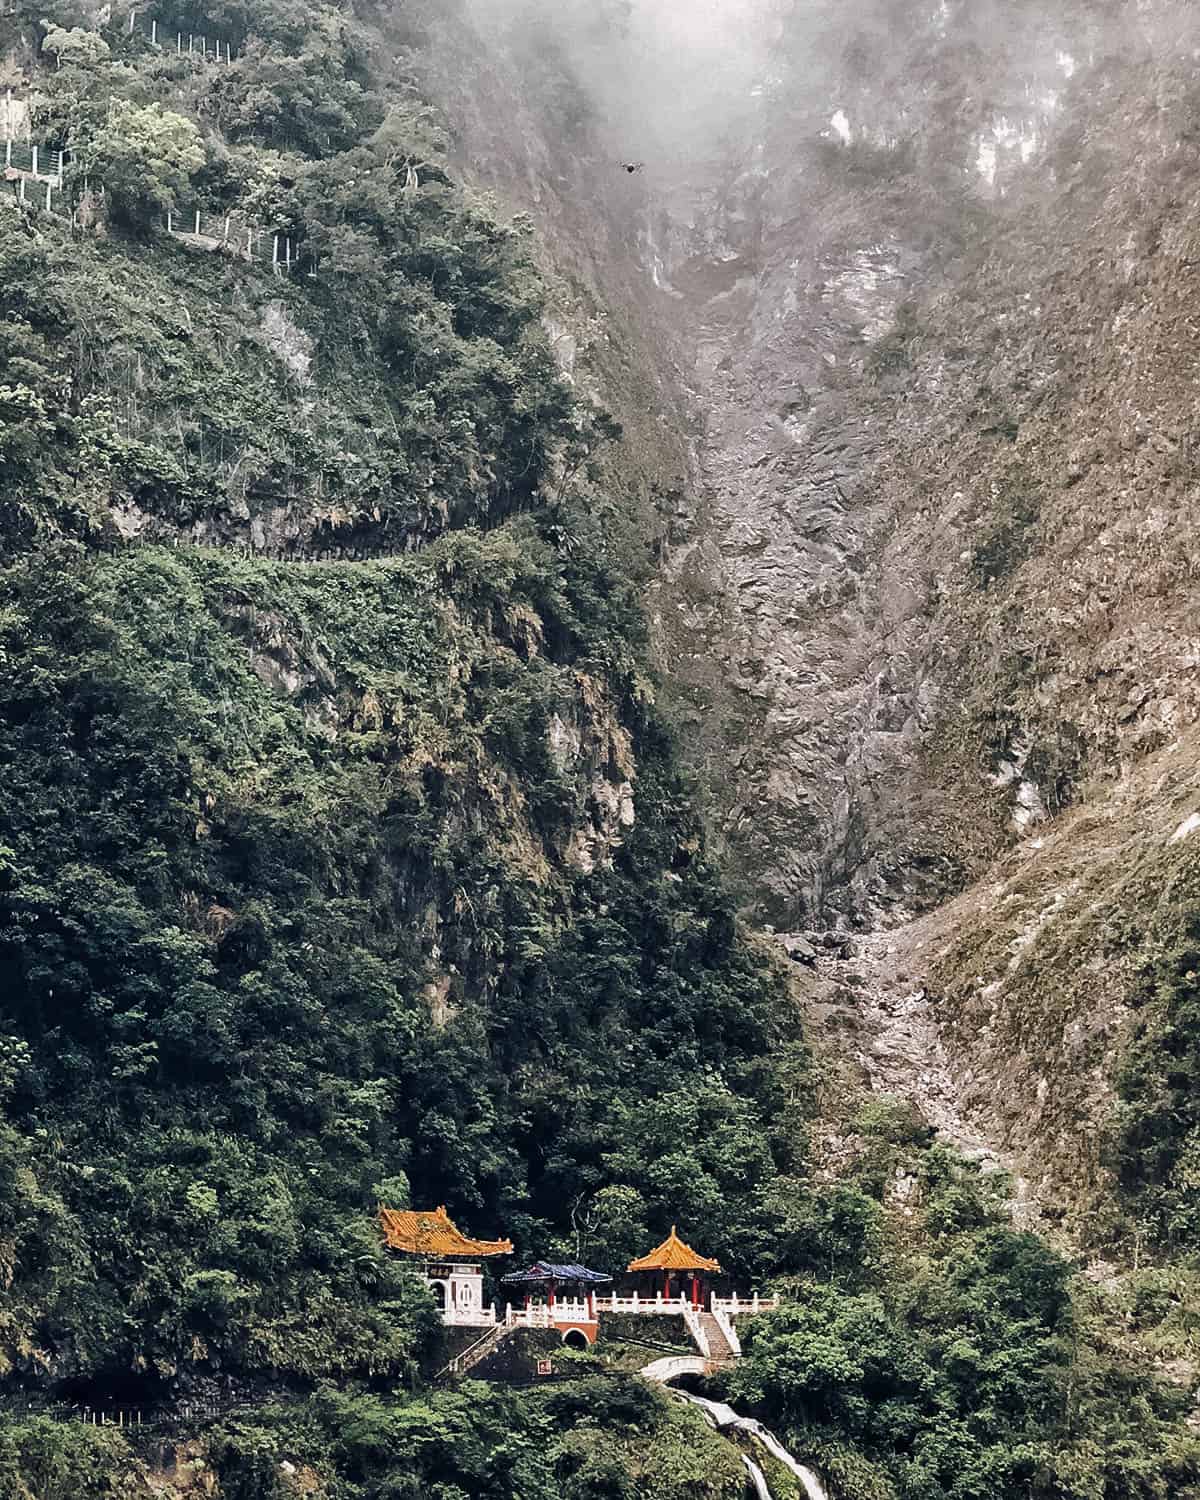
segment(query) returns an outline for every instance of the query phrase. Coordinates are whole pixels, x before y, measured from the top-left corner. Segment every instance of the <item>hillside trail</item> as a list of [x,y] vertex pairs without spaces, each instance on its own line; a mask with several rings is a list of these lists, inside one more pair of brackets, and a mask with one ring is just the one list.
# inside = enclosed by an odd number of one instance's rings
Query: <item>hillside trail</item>
[[1008,1172],[1014,1189],[1009,1206],[1016,1227],[1033,1227],[1039,1216],[1029,1181],[1017,1172],[1013,1157],[985,1135],[967,1116],[941,1034],[936,1010],[903,927],[855,935],[853,956],[821,958],[820,970],[835,981],[852,1005],[860,1025],[854,1042],[854,1058],[875,1093],[910,1100],[942,1141],[979,1166],[982,1173]]

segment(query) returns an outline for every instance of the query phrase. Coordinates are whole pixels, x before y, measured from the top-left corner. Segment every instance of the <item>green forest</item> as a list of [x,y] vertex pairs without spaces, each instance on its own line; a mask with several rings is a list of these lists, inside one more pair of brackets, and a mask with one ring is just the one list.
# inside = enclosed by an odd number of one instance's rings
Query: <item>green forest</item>
[[[1200,1484],[1200,1446],[1181,1423],[1182,1401],[1112,1329],[1119,1316],[1060,1253],[1008,1224],[1002,1187],[931,1140],[900,1106],[867,1108],[853,1125],[861,1150],[840,1179],[814,1170],[809,1136],[820,1076],[779,967],[745,929],[715,863],[656,688],[642,601],[646,540],[615,420],[560,377],[545,330],[546,260],[532,228],[461,181],[450,134],[422,89],[422,55],[451,8],[206,0],[156,11],[160,28],[221,38],[232,54],[221,64],[151,44],[140,13],[101,23],[61,0],[6,11],[0,35],[34,102],[33,138],[65,150],[74,224],[31,203],[0,210],[0,1446],[0,1493],[18,1500],[141,1495],[146,1453],[132,1434],[61,1420],[61,1402],[154,1406],[236,1391],[239,1409],[188,1434],[192,1458],[225,1500],[740,1498],[743,1465],[696,1413],[595,1358],[546,1388],[433,1384],[447,1350],[428,1287],[383,1251],[375,1207],[443,1204],[471,1232],[512,1236],[518,1257],[553,1254],[616,1270],[678,1223],[745,1285],[778,1287],[784,1306],[756,1322],[727,1393],[787,1437],[844,1500],[1166,1500]],[[297,246],[291,275],[168,235],[167,211],[267,225]],[[920,1181],[919,1208],[897,1219],[886,1189],[899,1169]]]

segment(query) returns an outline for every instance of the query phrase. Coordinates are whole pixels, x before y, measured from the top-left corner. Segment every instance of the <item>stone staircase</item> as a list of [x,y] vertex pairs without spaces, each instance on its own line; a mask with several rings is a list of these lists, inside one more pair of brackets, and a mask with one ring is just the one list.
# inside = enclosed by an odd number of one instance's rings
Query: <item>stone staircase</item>
[[724,1362],[736,1358],[739,1351],[734,1349],[716,1317],[711,1312],[701,1311],[699,1315],[699,1322],[708,1345],[708,1357],[713,1360]]
[[731,1323],[724,1319],[720,1319],[710,1312],[687,1307],[684,1314],[685,1326],[704,1359],[713,1363],[725,1363],[739,1357],[741,1352]]
[[515,1326],[502,1323],[491,1328],[478,1340],[450,1361],[434,1378],[436,1383],[449,1376],[463,1376],[490,1354],[503,1339],[515,1331]]

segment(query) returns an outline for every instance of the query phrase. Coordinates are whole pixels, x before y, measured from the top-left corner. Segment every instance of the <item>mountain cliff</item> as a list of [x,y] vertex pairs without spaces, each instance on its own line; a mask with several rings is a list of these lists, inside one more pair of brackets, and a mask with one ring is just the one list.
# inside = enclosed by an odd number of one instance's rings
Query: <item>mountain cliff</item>
[[[1196,493],[1190,464],[1196,29],[1185,7],[1073,6],[944,6],[926,11],[884,4],[825,8],[768,4],[688,30],[636,12],[601,42],[562,23],[556,64],[587,107],[567,152],[544,111],[563,91],[526,87],[521,130],[485,133],[476,102],[508,87],[497,68],[448,98],[474,168],[536,215],[569,273],[619,317],[635,310],[643,341],[624,339],[635,403],[656,392],[658,424],[677,439],[632,431],[626,449],[654,455],[652,620],[667,687],[705,796],[709,829],[747,910],[778,928],[890,928],[899,959],[938,1001],[962,1108],[1055,1196],[1076,1205],[1112,1195],[1128,1108],[1116,1096],[1130,1048],[1143,1055],[1162,1023],[1146,976],[1187,928],[1195,688]],[[628,394],[627,369],[604,369],[606,332],[592,342],[598,387]],[[666,87],[642,91],[646,54]],[[644,168],[627,179],[618,162],[644,154]]]
[[[678,1220],[746,1284],[774,1280],[787,1305],[749,1334],[732,1390],[782,1428],[845,1500],[1194,1494],[1196,1106],[1195,512],[1190,464],[1196,40],[1186,6],[754,5],[739,9],[600,4],[316,6],[261,0],[94,14],[65,3],[0,17],[15,114],[55,169],[15,166],[0,214],[0,1204],[0,1473],[15,1495],[208,1493],[251,1496],[737,1497],[742,1468],[702,1424],[601,1362],[540,1393],[429,1386],[446,1353],[428,1287],[383,1252],[374,1208],[444,1203],[477,1234],[510,1234],[520,1251],[621,1266]],[[175,1475],[126,1438],[63,1420],[69,1404],[153,1409],[178,1440]]]

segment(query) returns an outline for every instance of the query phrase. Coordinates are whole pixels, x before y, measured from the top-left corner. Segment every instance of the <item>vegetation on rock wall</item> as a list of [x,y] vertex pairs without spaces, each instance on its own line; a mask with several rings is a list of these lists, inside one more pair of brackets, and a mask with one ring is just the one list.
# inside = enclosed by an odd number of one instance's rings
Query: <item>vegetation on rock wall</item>
[[1196,1085],[1200,1072],[1200,912],[1194,860],[1175,871],[1165,888],[1149,946],[1144,958],[1140,985],[1135,991],[1139,1025],[1118,1083],[1122,1099],[1117,1169],[1142,1234],[1192,1258],[1200,1245],[1200,1217],[1195,1190],[1200,1177],[1200,1115]]
[[[619,603],[570,584],[530,523],[505,533],[453,535],[410,558],[370,565],[274,565],[139,546],[88,559],[65,547],[23,556],[4,576],[5,736],[3,943],[10,1116],[34,1139],[42,1191],[63,1195],[74,1249],[98,1276],[91,1316],[53,1333],[38,1321],[18,1336],[82,1373],[136,1366],[172,1370],[191,1358],[317,1374],[335,1362],[366,1368],[404,1365],[377,1308],[404,1293],[385,1273],[369,1213],[384,1181],[407,1175],[416,1198],[515,1230],[525,1248],[561,1227],[569,1200],[613,1181],[628,1184],[623,1234],[651,1233],[677,1207],[755,1224],[761,1192],[794,1150],[760,1058],[772,1033],[770,985],[739,947],[730,914],[710,874],[630,656],[620,665]],[[637,813],[609,867],[585,876],[564,854],[612,757],[637,765]],[[608,737],[556,762],[551,721],[588,723]],[[327,1329],[294,1299],[310,1272],[331,1299]],[[742,1263],[762,1268],[770,1246],[748,1231]],[[135,1264],[145,1299],[117,1313]],[[702,1147],[688,1151],[700,1110],[709,1118]],[[711,1070],[702,1103],[693,1080]]]
[[1194,1492],[1200,1481],[1200,1445],[1179,1424],[1189,1396],[1160,1384],[1145,1353],[1134,1354],[1112,1335],[1120,1314],[1039,1236],[1011,1228],[1003,1176],[985,1177],[945,1148],[914,1141],[910,1117],[900,1108],[885,1114],[876,1107],[860,1121],[865,1147],[855,1175],[863,1187],[908,1183],[900,1202],[892,1201],[893,1224],[874,1266],[858,1253],[832,1282],[802,1281],[782,1309],[747,1325],[743,1357],[728,1380],[734,1400],[753,1406],[802,1453],[810,1454],[848,1500],[946,1499],[979,1500],[1018,1494],[1046,1500],[1149,1499]]
[[[405,54],[434,26],[436,6],[406,19],[278,0],[235,0],[162,12],[161,22],[231,38],[238,56],[219,66],[156,49],[121,17],[101,32],[63,3],[0,22],[36,84],[38,135],[69,147],[90,190],[74,229],[33,209],[4,208],[0,242],[0,1024],[0,1395],[47,1408],[49,1397],[170,1406],[179,1396],[234,1389],[250,1408],[209,1428],[197,1458],[228,1500],[308,1491],[340,1500],[674,1496],[734,1500],[745,1483],[739,1458],[692,1415],[626,1377],[590,1376],[535,1392],[421,1391],[444,1351],[429,1290],[382,1251],[375,1204],[442,1204],[477,1234],[511,1233],[519,1250],[618,1266],[677,1221],[745,1285],[782,1277],[789,1305],[749,1338],[736,1392],[812,1447],[849,1500],[893,1493],[981,1500],[1016,1482],[1037,1496],[1157,1495],[1195,1480],[1195,1454],[1169,1430],[1172,1403],[1147,1375],[1083,1345],[1065,1260],[1005,1228],[976,1177],[885,1108],[861,1123],[862,1152],[843,1181],[818,1178],[806,1159],[812,1068],[779,976],[739,930],[654,694],[618,484],[604,457],[620,429],[556,372],[530,232],[456,182],[439,125],[412,83]],[[130,1494],[135,1451],[122,1436],[28,1414],[0,1421],[0,1481],[20,1495]],[[165,234],[162,214],[191,208],[278,228],[300,247],[295,277]],[[915,1172],[916,1221],[892,1201],[898,1169]],[[1117,1446],[1097,1455],[1081,1430],[1106,1423]],[[584,129],[581,102],[563,95],[563,128]],[[1141,1421],[1108,1419],[1118,1399]]]
[[[453,182],[426,109],[377,57],[383,36],[340,12],[264,8],[187,19],[240,35],[241,57],[217,70],[153,51],[139,34],[51,31],[52,70],[37,66],[41,121],[106,188],[101,236],[6,209],[0,239],[6,302],[2,362],[0,825],[0,1198],[4,1211],[0,1373],[12,1391],[150,1403],[218,1377],[304,1394],[317,1381],[408,1382],[437,1362],[440,1334],[428,1290],[382,1252],[375,1203],[445,1203],[471,1228],[513,1234],[522,1253],[578,1250],[572,1212],[584,1205],[589,1254],[603,1263],[657,1238],[681,1212],[707,1225],[741,1274],[769,1272],[795,1222],[776,1185],[802,1165],[803,1129],[781,1071],[804,1063],[776,981],[739,937],[644,673],[645,633],[631,580],[613,571],[598,511],[596,454],[618,431],[555,373],[526,226],[508,224]],[[498,1494],[530,1495],[578,1472],[577,1494],[658,1465],[684,1420],[653,1399],[640,1444],[578,1434],[552,1462],[532,1435],[515,1479],[497,1432],[516,1401],[442,1403],[451,1416],[395,1398],[355,1419],[413,1432],[416,1449],[378,1459],[315,1445],[350,1493],[485,1494],[468,1450],[421,1467],[444,1419],[472,1433]],[[313,274],[290,281],[164,236],[158,212],[189,202],[286,223]],[[38,1494],[122,1488],[123,1447],[37,1420],[12,1429],[4,1461]],[[263,1493],[255,1433],[215,1446],[228,1494]],[[733,1493],[718,1461],[677,1479],[698,1496]],[[252,543],[258,556],[183,541]]]

